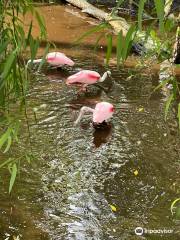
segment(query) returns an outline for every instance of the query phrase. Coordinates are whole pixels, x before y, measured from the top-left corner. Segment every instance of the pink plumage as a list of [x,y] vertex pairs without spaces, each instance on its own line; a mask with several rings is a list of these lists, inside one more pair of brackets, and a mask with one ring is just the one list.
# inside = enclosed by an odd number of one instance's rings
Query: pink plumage
[[114,112],[114,107],[111,103],[105,102],[99,102],[101,103],[97,103],[94,110],[93,115],[93,122],[96,123],[102,123],[102,122],[107,120],[112,117],[112,116]]
[[105,122],[110,118],[111,118],[115,110],[114,106],[110,103],[106,102],[101,102],[96,104],[95,109],[90,108],[85,106],[81,108],[79,115],[76,121],[75,120],[75,125],[79,123],[81,119],[86,112],[89,112],[93,114],[93,123],[96,124],[100,124],[104,122],[105,120]]
[[87,84],[87,85],[96,83],[101,77],[100,74],[94,71],[88,70],[84,70],[80,71],[78,73],[74,74],[67,78],[66,83],[68,85],[78,83],[83,84]]
[[52,66],[59,66],[66,65],[73,66],[74,64],[74,62],[63,53],[57,52],[50,52],[52,53],[48,53],[46,57],[46,61]]

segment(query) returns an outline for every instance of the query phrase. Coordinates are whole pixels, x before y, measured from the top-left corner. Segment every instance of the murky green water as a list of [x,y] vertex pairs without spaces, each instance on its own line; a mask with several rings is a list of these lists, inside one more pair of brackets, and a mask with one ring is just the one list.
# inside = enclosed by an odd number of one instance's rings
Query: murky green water
[[[11,196],[7,194],[9,177],[6,171],[1,178],[4,188],[1,188],[0,197],[0,239],[11,239],[19,234],[19,239],[32,240],[71,240],[148,239],[180,239],[180,223],[172,217],[170,210],[171,202],[179,195],[179,162],[180,158],[179,137],[173,129],[173,120],[165,124],[163,111],[166,95],[162,91],[150,96],[151,92],[158,82],[158,76],[142,73],[126,68],[118,70],[111,65],[112,78],[102,84],[105,90],[95,86],[90,86],[88,93],[77,96],[75,88],[67,87],[64,82],[65,78],[80,69],[93,69],[102,74],[105,70],[100,61],[90,54],[90,50],[75,49],[74,56],[78,50],[86,57],[74,59],[77,63],[74,69],[64,70],[55,70],[47,71],[45,76],[38,76],[34,77],[29,97],[29,108],[37,107],[36,120],[29,109],[29,118],[31,134],[32,150],[36,157],[30,166],[22,166],[22,171]],[[73,123],[81,106],[85,105],[92,107],[99,101],[108,101],[114,104],[116,111],[111,123],[111,127],[104,130],[94,130],[91,124],[91,117],[86,117],[79,126],[74,127]],[[142,236],[136,236],[134,230],[137,226],[149,229],[171,229],[173,234],[146,234]],[[112,211],[110,205],[116,206],[117,211]],[[137,176],[133,173],[138,170]],[[24,139],[28,135],[24,133]]]

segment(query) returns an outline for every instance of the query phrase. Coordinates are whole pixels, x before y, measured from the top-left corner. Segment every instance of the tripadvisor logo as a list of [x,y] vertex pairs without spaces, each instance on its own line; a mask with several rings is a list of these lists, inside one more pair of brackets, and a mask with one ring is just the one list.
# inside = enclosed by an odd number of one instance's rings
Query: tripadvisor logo
[[140,227],[136,227],[135,230],[135,234],[140,236],[144,234],[168,234],[173,233],[173,230],[171,229],[164,229],[166,228],[160,229],[148,229]]
[[141,235],[142,235],[144,231],[142,227],[136,227],[135,230],[135,234],[140,236]]

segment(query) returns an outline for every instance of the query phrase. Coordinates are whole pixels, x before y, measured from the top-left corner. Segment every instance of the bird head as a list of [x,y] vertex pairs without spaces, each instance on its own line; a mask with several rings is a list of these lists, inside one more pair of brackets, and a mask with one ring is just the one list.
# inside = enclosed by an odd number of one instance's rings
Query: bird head
[[107,73],[107,74],[110,78],[111,75],[111,71],[108,70]]

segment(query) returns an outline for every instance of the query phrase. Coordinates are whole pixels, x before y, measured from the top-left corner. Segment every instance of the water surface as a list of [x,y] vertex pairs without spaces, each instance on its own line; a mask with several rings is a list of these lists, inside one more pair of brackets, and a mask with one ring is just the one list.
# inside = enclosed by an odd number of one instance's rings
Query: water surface
[[[106,70],[98,53],[94,55],[91,47],[73,48],[69,42],[68,47],[64,44],[58,49],[70,55],[76,61],[76,65],[73,69],[57,70],[47,70],[44,75],[37,75],[33,77],[31,89],[28,98],[29,108],[28,112],[31,135],[31,143],[32,151],[36,157],[30,166],[24,165],[14,188],[11,197],[7,194],[9,177],[5,171],[1,179],[3,186],[0,195],[0,233],[1,239],[10,239],[14,236],[27,240],[33,239],[40,240],[60,240],[66,239],[71,240],[148,239],[180,239],[179,222],[171,216],[170,208],[171,202],[179,195],[179,138],[174,125],[174,117],[172,113],[169,122],[165,122],[163,110],[167,94],[162,91],[151,94],[153,89],[158,83],[158,77],[155,73],[143,72],[130,68],[121,68],[117,70],[116,66],[110,66],[112,77],[99,86],[90,86],[88,92],[77,95],[77,88],[65,86],[65,78],[80,69],[92,69],[97,71],[101,74]],[[102,130],[92,129],[91,116],[84,118],[80,125],[75,127],[73,123],[82,105],[93,107],[99,101],[108,101],[115,105],[116,111],[109,128]],[[156,234],[136,236],[134,230],[137,226],[149,229],[172,229],[174,234]],[[37,108],[36,120],[32,111],[33,106]],[[67,28],[67,33],[72,34],[76,27],[72,26],[73,30]],[[116,206],[117,211],[112,211],[110,205]],[[68,14],[65,7],[64,16]],[[24,140],[28,133],[24,132]]]

